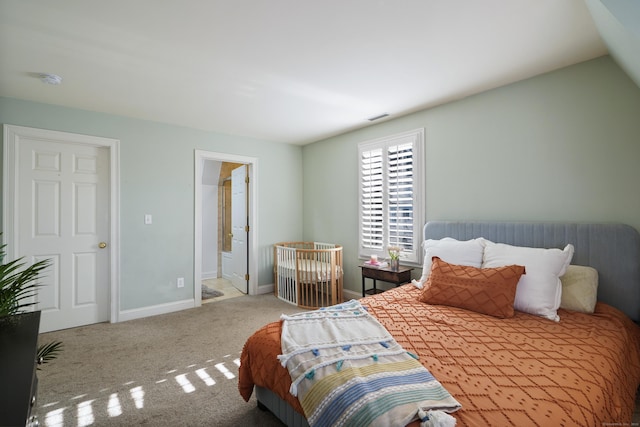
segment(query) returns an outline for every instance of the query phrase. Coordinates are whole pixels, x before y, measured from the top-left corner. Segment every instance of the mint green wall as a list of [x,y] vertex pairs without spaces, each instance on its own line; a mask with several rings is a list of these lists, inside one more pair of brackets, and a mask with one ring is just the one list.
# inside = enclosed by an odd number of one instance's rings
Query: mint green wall
[[[238,137],[98,113],[5,98],[0,98],[0,123],[100,136],[121,140],[121,311],[193,298],[194,225],[194,149],[205,150],[258,158],[258,207],[257,230],[259,241],[259,285],[273,283],[272,270],[272,244],[278,241],[299,240],[302,234],[302,190],[301,147]],[[175,284],[176,277],[185,277],[186,287],[179,290]],[[145,213],[153,213],[153,225],[144,225],[143,219]]]
[[[121,310],[134,309],[193,297],[191,288],[176,289],[175,277],[184,276],[188,284],[193,282],[193,161],[195,148],[259,158],[258,190],[259,284],[272,284],[272,243],[297,239],[329,241],[344,245],[347,288],[357,292],[361,288],[357,256],[357,142],[421,127],[426,128],[426,153],[427,219],[610,221],[628,223],[640,230],[640,198],[637,194],[640,169],[640,90],[608,56],[598,59],[315,143],[300,147],[31,102],[0,98],[0,123],[109,137],[121,140]],[[144,213],[154,214],[153,226],[143,224]]]
[[303,148],[304,200],[304,240],[336,241],[344,246],[346,276],[345,287],[359,292],[361,286],[357,255],[358,223],[357,144],[363,141],[421,127],[426,129],[426,190],[427,220],[508,220],[622,222],[640,229],[640,90],[616,64],[607,56],[550,73],[312,144]]

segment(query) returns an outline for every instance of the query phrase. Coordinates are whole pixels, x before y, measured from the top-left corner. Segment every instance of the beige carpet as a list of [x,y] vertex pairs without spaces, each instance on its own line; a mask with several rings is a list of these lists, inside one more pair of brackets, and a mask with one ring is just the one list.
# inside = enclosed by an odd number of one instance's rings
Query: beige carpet
[[42,367],[38,373],[39,381],[38,401],[36,412],[42,426],[283,426],[272,414],[257,409],[255,398],[246,404],[237,391],[238,360],[244,343],[253,332],[265,323],[277,320],[282,313],[294,313],[302,310],[269,295],[239,297],[180,312],[114,324],[105,323],[43,334],[39,337],[41,342],[62,340],[65,348],[58,359]]

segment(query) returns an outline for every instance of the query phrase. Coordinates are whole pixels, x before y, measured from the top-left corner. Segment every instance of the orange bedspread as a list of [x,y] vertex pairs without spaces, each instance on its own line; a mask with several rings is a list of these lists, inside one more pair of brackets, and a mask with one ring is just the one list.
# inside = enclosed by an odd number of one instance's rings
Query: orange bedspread
[[[419,355],[421,362],[463,406],[452,415],[458,420],[457,426],[511,426],[515,425],[562,426],[601,426],[610,423],[631,423],[636,390],[640,382],[640,328],[615,308],[598,302],[594,315],[559,310],[560,323],[519,312],[511,319],[500,319],[452,307],[427,305],[416,300],[420,291],[408,284],[380,294],[360,300],[405,349]],[[250,338],[242,351],[238,390],[246,401],[251,397],[254,384],[270,389],[303,414],[297,399],[289,394],[290,378],[288,372],[279,363],[281,322],[265,325]]]

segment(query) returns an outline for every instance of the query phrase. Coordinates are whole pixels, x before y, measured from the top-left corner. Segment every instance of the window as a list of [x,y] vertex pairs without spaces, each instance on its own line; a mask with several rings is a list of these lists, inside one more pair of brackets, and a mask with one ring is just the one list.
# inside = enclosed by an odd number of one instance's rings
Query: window
[[359,257],[368,258],[374,253],[381,259],[388,258],[387,246],[397,246],[401,248],[401,261],[418,264],[422,261],[421,257],[422,226],[424,222],[424,159],[423,155],[424,137],[424,129],[419,129],[362,143],[358,145],[359,159]]

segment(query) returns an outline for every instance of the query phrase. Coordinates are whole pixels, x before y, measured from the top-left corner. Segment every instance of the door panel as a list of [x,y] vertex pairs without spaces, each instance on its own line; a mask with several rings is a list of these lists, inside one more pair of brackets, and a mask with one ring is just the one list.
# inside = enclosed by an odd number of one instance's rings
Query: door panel
[[44,255],[33,257],[34,262],[38,262],[47,259],[49,260],[50,264],[39,280],[42,285],[38,290],[38,309],[45,311],[52,311],[60,309],[59,274],[60,257],[56,254],[47,254],[49,255]]
[[99,242],[107,242],[110,233],[109,178],[109,153],[107,148],[96,146],[23,137],[20,141],[17,190],[19,210],[18,245],[20,255],[31,261],[50,259],[53,265],[41,275],[39,282],[43,285],[38,291],[36,309],[42,310],[40,331],[43,332],[105,321],[109,319],[109,250],[99,248]]
[[231,280],[234,286],[240,291],[244,293],[248,293],[248,282],[245,277],[247,273],[247,232],[245,228],[248,224],[247,217],[246,186],[247,166],[245,165],[232,170],[232,235],[232,275]]

